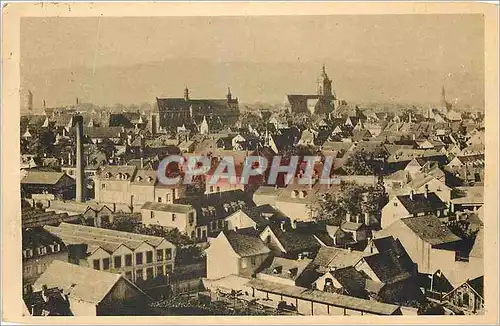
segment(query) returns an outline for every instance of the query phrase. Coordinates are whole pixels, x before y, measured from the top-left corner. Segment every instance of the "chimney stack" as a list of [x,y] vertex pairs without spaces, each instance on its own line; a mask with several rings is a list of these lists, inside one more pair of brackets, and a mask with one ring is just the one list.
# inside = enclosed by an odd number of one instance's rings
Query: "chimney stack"
[[413,200],[414,191],[412,189],[410,192],[409,198],[410,196],[410,200]]
[[84,202],[85,198],[84,177],[84,161],[83,154],[84,156],[83,139],[83,116],[75,116],[73,120],[76,128],[76,173],[76,202]]
[[366,212],[364,214],[364,218],[365,222],[364,220],[365,225],[367,225],[368,227],[369,223],[369,214],[370,213]]

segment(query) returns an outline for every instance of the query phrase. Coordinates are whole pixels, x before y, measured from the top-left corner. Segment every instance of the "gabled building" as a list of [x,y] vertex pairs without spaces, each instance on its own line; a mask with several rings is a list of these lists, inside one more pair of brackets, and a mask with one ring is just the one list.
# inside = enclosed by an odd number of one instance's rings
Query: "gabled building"
[[299,257],[313,257],[320,247],[320,243],[316,239],[313,234],[302,232],[296,229],[287,228],[283,222],[280,226],[271,224],[266,227],[260,234],[260,238],[272,251],[275,256],[279,256],[296,259]]
[[439,270],[441,270],[449,281],[455,286],[463,282],[468,278],[476,277],[483,274],[483,265],[476,260],[464,259],[461,256],[460,249],[463,248],[463,242],[461,238],[456,235],[434,215],[426,215],[422,216],[403,218],[377,233],[381,237],[390,235],[399,240],[411,258],[413,262],[417,264],[419,273],[428,274],[432,274]]
[[70,250],[70,262],[87,267],[112,273],[118,273],[123,275],[128,279],[138,284],[147,286],[152,283],[160,283],[166,286],[165,276],[173,271],[176,251],[176,247],[164,238],[100,228],[64,223],[57,226],[45,226],[44,229],[53,235],[59,237]]
[[[205,251],[207,258],[207,279],[217,279],[232,275],[239,275],[249,277],[255,274],[263,264],[271,255],[271,250],[262,242],[260,238],[239,234],[233,231],[220,232],[218,236],[210,241],[210,245]],[[223,264],[220,257],[224,257]]]
[[53,311],[45,301],[50,290],[51,296],[58,295],[67,302],[65,309],[69,308],[69,315],[76,316],[109,316],[137,314],[144,314],[148,311],[147,305],[152,299],[130,281],[118,274],[104,272],[60,261],[54,261],[38,279],[33,286],[34,292],[24,300],[29,310],[35,315],[41,315],[42,310],[49,312]]
[[54,197],[66,199],[71,199],[74,197],[76,186],[75,180],[62,172],[36,171],[30,170],[27,174],[21,181],[21,189],[23,196],[29,198],[35,194],[52,194]]
[[469,313],[476,314],[484,314],[484,276],[480,276],[473,279],[465,281],[465,282],[454,289],[443,297],[443,299],[453,305],[460,310],[465,311]]
[[438,217],[444,217],[447,209],[446,205],[435,193],[427,192],[416,194],[411,190],[409,195],[400,195],[393,198],[383,207],[382,212],[381,224],[382,228],[386,228],[396,221],[403,218],[421,216],[429,214],[434,214]]
[[54,260],[68,261],[68,252],[65,245],[61,239],[53,235],[40,227],[28,228],[22,230],[22,242],[23,292],[24,294],[28,292],[30,287],[35,281],[47,268]]

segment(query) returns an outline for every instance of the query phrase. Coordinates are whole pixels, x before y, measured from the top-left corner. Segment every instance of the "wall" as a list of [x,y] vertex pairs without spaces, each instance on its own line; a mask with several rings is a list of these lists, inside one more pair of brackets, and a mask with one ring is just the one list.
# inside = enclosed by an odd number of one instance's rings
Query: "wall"
[[276,206],[283,214],[289,217],[293,220],[304,221],[308,221],[312,220],[312,216],[313,212],[311,208],[310,209],[311,204],[307,203],[292,202],[286,201],[277,201]]
[[283,278],[285,277],[280,277],[276,275],[272,275],[261,273],[259,273],[255,276],[259,279],[260,279],[271,282],[276,283],[292,286],[295,286],[295,282],[293,279]]
[[[240,267],[239,266],[239,258],[233,250],[230,245],[228,241],[224,237],[220,236],[210,242],[210,247],[206,249],[207,263],[207,279],[216,279],[233,274],[238,275]],[[223,261],[221,261],[221,257],[225,257]]]
[[155,202],[155,187],[152,185],[141,185],[131,184],[130,187],[130,193],[134,196],[133,199],[133,204],[136,205],[142,205],[146,202],[150,201],[151,202]]
[[59,260],[63,261],[68,262],[68,252],[65,250],[56,253],[52,253],[27,259],[23,259],[22,265],[23,267],[23,285],[33,284],[36,280],[54,260]]
[[[191,227],[189,225],[188,218],[188,214],[170,212],[160,211],[153,211],[146,209],[141,209],[142,217],[142,223],[147,226],[152,224],[155,225],[159,225],[168,228],[178,228],[180,232],[185,233],[189,235],[194,228],[195,224],[195,218]],[[151,213],[152,211],[155,217],[151,218]],[[173,220],[173,215],[171,214],[175,214],[175,220]],[[194,215],[194,209],[193,212]]]
[[228,229],[231,230],[246,228],[251,227],[256,227],[256,223],[244,213],[240,210],[225,219],[227,220],[228,225]]
[[[404,217],[409,217],[410,215],[404,207],[397,198],[394,198],[385,205],[382,210],[381,225],[382,228],[386,228],[394,222]],[[395,202],[398,206],[393,206]]]
[[93,303],[86,302],[82,300],[70,297],[69,300],[70,305],[70,309],[74,316],[96,316],[97,314],[96,309],[96,305]]
[[[257,255],[250,257],[244,257],[240,258],[239,271],[239,275],[245,276],[247,277],[251,277],[255,272],[269,256],[269,254],[260,254],[262,255]],[[252,263],[252,259],[253,261],[255,263]]]
[[[95,180],[95,198],[97,202],[110,203],[122,203],[130,206],[131,200],[130,185],[130,181],[120,180],[99,180],[97,177]],[[105,189],[102,188],[102,185],[105,185]]]

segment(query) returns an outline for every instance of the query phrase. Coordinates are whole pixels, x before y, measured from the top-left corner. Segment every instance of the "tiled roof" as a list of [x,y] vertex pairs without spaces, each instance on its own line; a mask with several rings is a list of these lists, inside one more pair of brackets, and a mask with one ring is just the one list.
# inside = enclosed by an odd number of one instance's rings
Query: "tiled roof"
[[447,205],[433,192],[429,192],[426,199],[425,194],[413,194],[413,199],[410,198],[410,195],[401,195],[397,197],[402,204],[407,210],[410,214],[425,213],[430,213],[445,209]]
[[155,211],[159,211],[176,213],[180,213],[185,214],[192,210],[192,206],[188,205],[177,204],[155,203],[151,202],[147,202],[140,208]]
[[315,290],[311,290],[306,288],[281,284],[257,279],[252,279],[247,284],[247,285],[260,290],[306,300],[328,304],[334,306],[381,315],[386,315],[397,314],[400,309],[399,306],[358,298],[351,296],[343,295]]
[[35,228],[31,228],[23,229],[22,234],[22,246],[23,250],[28,249],[32,249],[35,257],[39,254],[35,249],[41,246],[47,246],[55,244],[59,244],[61,247],[65,247],[63,241],[59,238],[53,235],[40,227]]
[[370,267],[380,280],[382,282],[388,284],[394,283],[408,278],[412,275],[401,265],[399,260],[396,254],[391,250],[387,250],[377,254],[365,257],[364,258],[365,261]]
[[341,226],[342,229],[345,230],[352,231],[356,231],[360,229],[363,225],[362,223],[358,223],[347,221],[345,221]]
[[237,233],[233,231],[223,231],[224,234],[234,251],[241,257],[245,257],[266,254],[270,253],[270,249],[264,244],[260,238],[245,235]]
[[368,299],[368,296],[365,289],[367,279],[359,272],[353,267],[347,267],[343,268],[337,269],[331,272],[332,276],[339,282],[347,293],[349,295],[356,297]]
[[282,278],[295,280],[299,278],[312,261],[311,259],[305,258],[299,260],[295,260],[278,257],[275,257],[268,268],[265,269],[261,272],[263,273],[271,275]]
[[47,184],[54,185],[56,184],[62,179],[65,174],[64,172],[60,172],[38,171],[28,171],[28,174],[21,180],[21,184]]
[[480,296],[484,297],[484,276],[481,276],[474,279],[467,281],[467,284],[473,288]]
[[455,242],[462,240],[457,236],[445,225],[434,215],[425,215],[416,217],[402,218],[401,221],[409,228],[420,238],[424,241],[432,245],[437,245]]
[[362,258],[369,254],[359,251],[350,250],[332,247],[320,247],[320,248],[314,260],[314,265],[315,265],[326,271],[331,270],[335,268],[343,268],[353,266]]
[[79,215],[70,216],[66,213],[56,213],[52,211],[47,212],[35,209],[22,209],[22,228],[29,228],[42,227],[46,225],[57,225],[62,222],[75,222],[82,217]]
[[184,204],[193,206],[197,210],[198,225],[207,225],[210,221],[215,220],[223,219],[227,217],[231,214],[240,209],[255,206],[254,202],[247,196],[249,195],[241,190],[233,190],[231,191],[226,191],[217,193],[213,193],[199,196],[181,198],[174,200],[174,204]]
[[319,242],[316,239],[313,234],[303,233],[297,230],[289,230],[283,231],[280,227],[273,225],[269,226],[280,243],[287,252],[292,252],[312,250],[319,248],[320,246]]
[[88,303],[96,305],[101,302],[122,277],[118,274],[95,270],[91,268],[78,266],[70,263],[54,260],[34,284],[34,289],[41,289],[44,284],[49,288],[57,288],[61,290],[71,298],[82,300]]
[[[66,245],[71,244],[79,244],[84,243],[89,245],[89,252],[100,247],[110,253],[114,252],[119,246],[124,245],[133,250],[145,242],[154,247],[167,240],[161,237],[118,231],[94,227],[79,225],[65,223],[61,223],[58,227],[50,226],[44,226],[45,229],[54,235],[62,239]],[[171,247],[176,247],[170,243]]]

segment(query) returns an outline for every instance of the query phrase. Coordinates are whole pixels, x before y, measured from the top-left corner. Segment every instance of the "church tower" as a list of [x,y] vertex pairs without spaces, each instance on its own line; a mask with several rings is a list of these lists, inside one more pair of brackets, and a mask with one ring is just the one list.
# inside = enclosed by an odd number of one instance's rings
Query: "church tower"
[[321,96],[329,97],[333,96],[332,89],[332,80],[327,76],[325,65],[323,65],[321,74],[318,78],[317,83],[317,94]]
[[184,90],[184,100],[187,102],[189,99],[189,88],[188,90],[187,85]]

